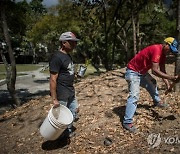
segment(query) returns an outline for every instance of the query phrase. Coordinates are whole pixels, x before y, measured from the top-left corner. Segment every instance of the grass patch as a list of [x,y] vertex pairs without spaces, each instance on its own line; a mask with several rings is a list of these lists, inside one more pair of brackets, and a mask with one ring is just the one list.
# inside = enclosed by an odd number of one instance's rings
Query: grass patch
[[[41,66],[33,64],[16,64],[17,73],[18,72],[23,72],[36,70],[41,67]],[[0,64],[0,72],[6,72],[4,64]]]
[[0,75],[0,80],[7,78],[6,77],[5,73],[1,74]]
[[17,68],[17,72],[21,72],[32,71],[36,70],[42,66],[31,64],[18,64],[16,66]]

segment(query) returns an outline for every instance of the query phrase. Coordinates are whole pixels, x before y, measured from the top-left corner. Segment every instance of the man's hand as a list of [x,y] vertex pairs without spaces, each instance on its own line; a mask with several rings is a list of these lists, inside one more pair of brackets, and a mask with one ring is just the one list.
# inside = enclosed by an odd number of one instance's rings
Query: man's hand
[[57,99],[53,99],[53,108],[59,107],[60,105]]
[[180,75],[178,75],[174,76],[171,80],[175,83],[178,83],[180,79]]
[[174,76],[174,79],[172,79],[173,83],[171,84],[165,92],[165,96],[166,95],[170,92],[173,90],[172,89],[175,85],[177,83],[180,81],[180,75],[178,75]]

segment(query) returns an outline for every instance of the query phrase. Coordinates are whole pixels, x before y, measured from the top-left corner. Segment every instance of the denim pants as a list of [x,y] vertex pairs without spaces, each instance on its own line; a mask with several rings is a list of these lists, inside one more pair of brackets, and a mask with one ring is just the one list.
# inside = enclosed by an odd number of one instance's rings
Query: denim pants
[[[60,100],[59,103],[65,106],[71,111],[73,116],[73,120],[76,119],[78,106],[78,103],[75,97],[74,96],[69,98],[65,101],[66,100],[62,100],[64,101]],[[72,122],[68,127],[69,131],[72,127]]]
[[155,104],[157,104],[160,100],[160,99],[157,87],[156,80],[148,73],[147,73],[143,75],[130,69],[127,69],[126,71],[125,78],[128,83],[129,95],[127,100],[125,114],[124,118],[123,123],[132,123],[133,121],[133,117],[137,107],[137,103],[139,99],[140,87],[140,86],[144,88],[148,91],[152,98]]

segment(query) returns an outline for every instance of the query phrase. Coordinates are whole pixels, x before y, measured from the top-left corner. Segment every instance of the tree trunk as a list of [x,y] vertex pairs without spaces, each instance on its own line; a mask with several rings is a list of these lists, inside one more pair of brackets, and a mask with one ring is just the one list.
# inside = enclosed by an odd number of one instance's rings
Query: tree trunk
[[135,5],[135,1],[133,0],[132,2],[133,6],[132,13],[131,18],[132,16],[132,20],[133,34],[133,55],[135,56],[137,52],[137,37],[136,24],[136,19],[134,9]]
[[137,22],[136,20],[137,26],[137,52],[139,52],[141,48],[141,39],[140,32],[139,19],[139,12],[137,15]]
[[136,33],[136,29],[135,18],[133,14],[133,11],[132,13],[132,19],[133,33],[133,55],[136,55],[137,51],[136,45],[137,47]]
[[107,25],[106,10],[105,6],[105,2],[103,0],[103,8],[104,22],[104,32],[105,36],[104,51],[104,55],[103,62],[104,66],[107,71],[111,69],[110,66],[109,62],[110,62],[109,58],[108,57],[108,47],[107,49],[108,42],[108,38]]
[[12,98],[14,105],[15,103],[18,107],[20,104],[20,102],[16,95],[15,87],[16,79],[16,67],[15,58],[13,54],[13,49],[12,51],[11,43],[9,35],[7,23],[5,14],[5,10],[6,4],[4,4],[8,1],[1,1],[0,4],[1,16],[2,22],[2,26],[5,40],[7,44],[8,48],[8,53],[10,60],[10,65],[6,64],[4,64],[9,66],[6,66],[7,70],[6,79],[7,84],[7,88]]
[[115,56],[115,50],[117,37],[117,25],[115,23],[114,33],[113,44],[112,52],[112,56],[111,60],[112,58],[112,64],[111,62],[112,66],[110,67],[113,67]]
[[[176,57],[175,68],[175,72],[176,76],[178,74],[180,74],[180,46],[179,44],[178,51],[179,51]],[[178,8],[177,13],[178,11],[177,20],[177,26],[178,36],[178,40],[180,40],[180,0],[178,0],[178,5],[177,10]],[[175,90],[176,92],[180,92],[180,82],[175,85]]]

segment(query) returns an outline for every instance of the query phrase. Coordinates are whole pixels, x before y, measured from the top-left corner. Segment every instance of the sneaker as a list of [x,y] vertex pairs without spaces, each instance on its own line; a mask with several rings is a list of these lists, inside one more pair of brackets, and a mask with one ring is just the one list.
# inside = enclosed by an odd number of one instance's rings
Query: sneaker
[[167,108],[169,105],[165,103],[161,102],[159,102],[155,104],[156,107],[163,108]]
[[137,131],[136,127],[132,126],[134,125],[130,123],[131,124],[128,124],[124,123],[123,126],[124,128],[131,132],[135,133]]

